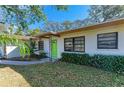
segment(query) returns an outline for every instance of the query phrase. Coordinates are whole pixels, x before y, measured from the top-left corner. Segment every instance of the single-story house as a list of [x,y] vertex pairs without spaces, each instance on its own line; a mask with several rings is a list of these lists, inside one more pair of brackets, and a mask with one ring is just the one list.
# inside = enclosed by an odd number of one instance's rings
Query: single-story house
[[[31,38],[35,38],[35,40],[37,43],[36,47],[37,49],[35,50],[44,50],[47,54],[47,56],[54,59],[61,58],[61,54],[64,52],[73,53],[86,53],[90,55],[98,54],[109,55],[124,55],[124,19],[119,19],[117,20],[109,21],[93,25],[87,26],[77,29],[65,31],[57,32],[45,32],[37,35],[33,37],[27,36],[16,36],[19,38],[25,40],[30,40]],[[11,45],[6,47],[7,57],[7,58],[16,57],[20,57],[20,51],[18,47],[16,46]],[[4,49],[2,45],[0,48],[0,56],[4,56]],[[1,24],[0,27],[0,31],[3,31],[7,29],[3,28],[2,28]]]
[[59,32],[48,32],[39,34],[34,37],[37,37],[39,40],[39,44],[40,49],[44,50],[48,55],[50,57],[56,59],[56,58],[60,58],[62,52],[77,53],[86,53],[90,55],[98,54],[109,55],[124,55],[124,19],[119,19],[117,20],[109,21],[93,25],[87,26],[77,29],[65,31]]

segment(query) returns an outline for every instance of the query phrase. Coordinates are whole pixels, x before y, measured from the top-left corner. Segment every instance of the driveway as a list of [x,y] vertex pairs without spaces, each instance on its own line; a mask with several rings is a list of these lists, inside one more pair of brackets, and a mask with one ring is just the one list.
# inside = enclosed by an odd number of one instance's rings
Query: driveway
[[45,59],[41,59],[40,61],[18,61],[4,60],[0,60],[0,64],[14,65],[27,65],[36,64],[40,64],[48,62],[50,62],[50,59],[48,58],[43,58]]

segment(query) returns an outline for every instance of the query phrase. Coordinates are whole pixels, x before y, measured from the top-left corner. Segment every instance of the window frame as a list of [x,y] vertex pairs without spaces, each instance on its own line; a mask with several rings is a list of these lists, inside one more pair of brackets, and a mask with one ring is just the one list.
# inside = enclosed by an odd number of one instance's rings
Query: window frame
[[[114,49],[118,49],[118,32],[111,32],[109,33],[105,33],[97,34],[97,49]],[[101,48],[99,42],[99,37],[100,39],[99,35],[105,35],[110,34],[114,34],[115,33],[116,34],[115,38],[114,42],[115,40],[115,47],[111,48],[113,47],[103,47]],[[110,40],[108,40],[108,41],[112,41]],[[105,36],[104,38],[106,38]],[[103,41],[105,41],[104,39]],[[107,40],[106,40],[106,41],[107,41]]]
[[[79,37],[74,37],[64,38],[64,47],[64,51],[69,52],[85,52],[85,36],[78,36]],[[82,37],[84,39],[84,43],[83,47],[84,45],[84,50],[82,51],[73,51],[75,50],[74,47],[75,46],[74,43],[75,45],[74,40],[76,38],[81,38]],[[65,50],[66,49],[65,44],[66,40],[65,42],[66,39],[72,39],[72,47],[73,47],[72,51]]]
[[[71,38],[64,38],[64,47],[64,51],[73,52],[74,47],[73,44],[73,37],[69,37]],[[65,50],[66,49],[65,45],[66,41],[66,39],[72,39],[72,49],[73,47],[72,51]]]
[[[38,50],[44,50],[44,41],[38,41]],[[43,45],[42,48],[41,48],[40,44],[41,45],[41,42],[43,43]],[[43,48],[43,49],[42,49]]]

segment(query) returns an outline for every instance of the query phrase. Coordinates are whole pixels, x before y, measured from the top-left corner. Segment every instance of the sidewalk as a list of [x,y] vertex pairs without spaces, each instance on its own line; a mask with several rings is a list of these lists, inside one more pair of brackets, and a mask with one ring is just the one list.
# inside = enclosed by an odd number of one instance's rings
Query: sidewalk
[[49,58],[45,58],[39,61],[18,61],[4,60],[0,60],[0,64],[13,65],[27,65],[36,64],[40,64],[48,62],[50,62]]

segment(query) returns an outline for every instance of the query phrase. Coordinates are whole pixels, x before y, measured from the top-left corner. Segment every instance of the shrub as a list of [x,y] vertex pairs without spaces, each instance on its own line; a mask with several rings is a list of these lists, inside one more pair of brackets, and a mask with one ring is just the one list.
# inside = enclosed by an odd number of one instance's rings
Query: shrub
[[67,62],[75,63],[75,64],[88,65],[89,61],[88,63],[90,56],[87,54],[82,54],[68,53],[62,53],[62,59],[60,60]]
[[83,54],[69,53],[62,53],[62,58],[61,60],[65,62],[68,62],[78,64],[92,66],[98,68],[100,68],[105,70],[114,72],[119,73],[124,73],[124,56],[114,56],[100,55],[89,56],[88,54]]
[[92,66],[104,69],[105,70],[119,73],[123,73],[124,71],[124,56],[114,56],[100,55],[95,55],[91,57],[89,61],[91,66]]
[[47,53],[45,51],[41,50],[39,54],[40,57],[42,58],[46,58],[47,57]]
[[41,58],[40,55],[36,54],[32,54],[28,57],[33,58],[41,59],[39,58]]

